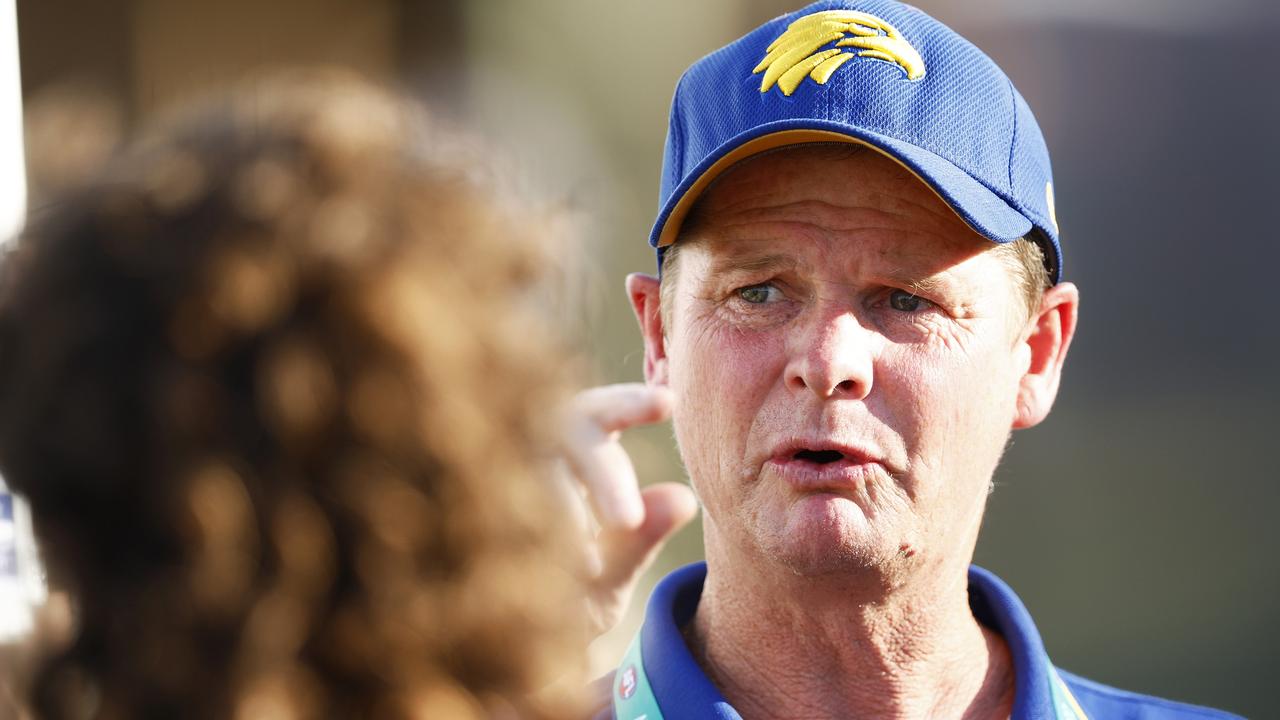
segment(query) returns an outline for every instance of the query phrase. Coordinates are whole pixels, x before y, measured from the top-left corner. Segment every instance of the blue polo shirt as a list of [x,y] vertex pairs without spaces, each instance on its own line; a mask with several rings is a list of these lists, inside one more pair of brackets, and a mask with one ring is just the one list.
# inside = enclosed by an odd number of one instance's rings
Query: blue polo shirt
[[[694,616],[707,572],[705,563],[699,562],[674,571],[660,582],[649,600],[644,623],[616,672],[599,682],[609,684],[609,703],[594,717],[598,720],[740,720],[740,716],[702,671],[685,644],[680,628]],[[1145,720],[1238,718],[1233,714],[1118,690],[1058,670],[1050,663],[1037,630],[1026,608],[1006,584],[989,572],[975,566],[969,572],[970,605],[977,619],[1003,636],[1011,652],[1015,670],[1015,693],[1011,720]]]

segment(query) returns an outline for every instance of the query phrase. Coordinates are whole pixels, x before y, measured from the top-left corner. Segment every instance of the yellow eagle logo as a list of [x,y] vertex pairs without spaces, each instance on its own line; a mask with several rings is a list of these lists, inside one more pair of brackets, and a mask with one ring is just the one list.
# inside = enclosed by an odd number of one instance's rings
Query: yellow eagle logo
[[[766,48],[766,57],[753,69],[753,74],[764,72],[760,92],[768,92],[775,84],[789,97],[807,75],[820,85],[825,84],[835,70],[854,57],[866,57],[882,60],[899,66],[911,81],[925,76],[925,65],[919,54],[897,29],[882,19],[857,11],[836,10],[819,12],[798,19]],[[819,48],[835,40],[835,47],[818,52]],[[840,48],[861,48],[856,53],[845,51]]]

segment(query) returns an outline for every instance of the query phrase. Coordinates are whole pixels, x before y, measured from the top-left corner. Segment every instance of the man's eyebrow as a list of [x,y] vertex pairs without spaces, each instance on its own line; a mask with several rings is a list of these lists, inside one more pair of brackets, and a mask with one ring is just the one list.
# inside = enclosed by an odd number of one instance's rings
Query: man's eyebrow
[[914,273],[901,268],[896,268],[887,273],[887,277],[897,285],[917,295],[930,295],[947,286],[945,275],[930,275],[922,276],[918,273]]
[[743,255],[718,258],[712,261],[710,269],[715,274],[734,272],[741,273],[751,273],[781,267],[794,265],[795,261],[791,256],[783,254],[770,254],[766,255]]

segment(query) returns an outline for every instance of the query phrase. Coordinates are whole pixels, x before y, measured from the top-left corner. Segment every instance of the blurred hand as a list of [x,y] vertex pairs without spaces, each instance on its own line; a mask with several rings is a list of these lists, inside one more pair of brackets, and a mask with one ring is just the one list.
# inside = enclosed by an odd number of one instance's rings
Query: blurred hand
[[690,488],[682,482],[659,483],[640,489],[633,465],[618,439],[623,429],[665,421],[671,413],[672,398],[668,389],[633,383],[597,387],[580,392],[573,401],[565,445],[567,465],[582,490],[599,529],[596,533],[583,510],[580,520],[583,527],[588,579],[588,621],[591,640],[612,628],[620,620],[629,603],[638,578],[651,563],[666,540],[695,517],[698,505]]

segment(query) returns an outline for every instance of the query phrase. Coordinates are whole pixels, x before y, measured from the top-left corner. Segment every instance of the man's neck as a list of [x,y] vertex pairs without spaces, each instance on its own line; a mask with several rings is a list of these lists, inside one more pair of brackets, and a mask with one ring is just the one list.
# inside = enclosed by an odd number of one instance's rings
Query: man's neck
[[1002,637],[977,623],[969,606],[965,570],[934,575],[928,582],[915,578],[889,585],[872,573],[860,578],[802,578],[787,571],[762,577],[758,565],[748,577],[736,578],[732,569],[711,566],[695,619],[685,629],[687,642],[704,670],[733,706],[748,720],[771,718],[963,718],[967,720],[1006,719],[1011,713],[1014,686],[1012,660]]

